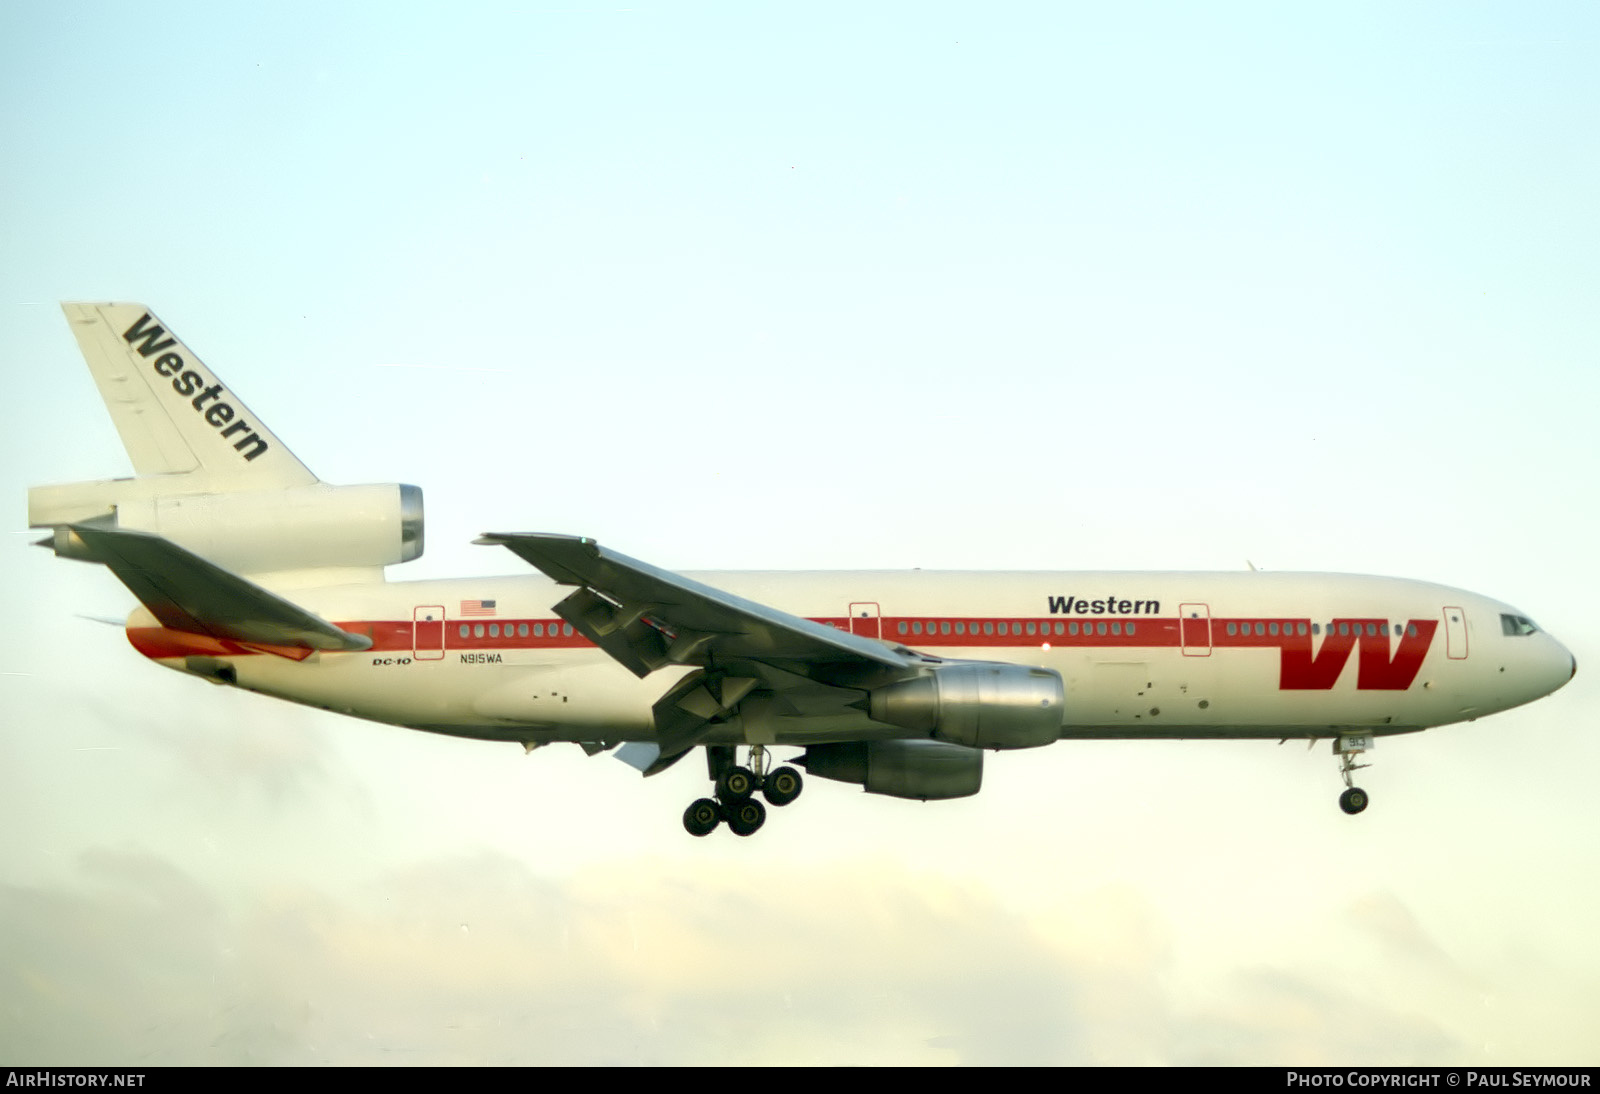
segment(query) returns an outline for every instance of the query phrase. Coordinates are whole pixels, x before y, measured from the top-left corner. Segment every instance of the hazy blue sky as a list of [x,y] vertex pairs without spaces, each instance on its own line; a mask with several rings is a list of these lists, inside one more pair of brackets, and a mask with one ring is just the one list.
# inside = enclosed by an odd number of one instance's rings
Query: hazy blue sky
[[[1600,11],[1588,4],[583,4],[512,6],[7,4],[0,8],[0,491],[13,505],[5,584],[20,619],[0,637],[0,1062],[1596,1063],[1600,1000],[1600,818],[1593,631],[1600,211]],[[481,530],[575,531],[669,568],[1329,569],[1423,577],[1515,602],[1568,645],[1588,672],[1548,701],[1491,720],[1378,743],[1364,816],[1341,815],[1334,757],[1293,743],[1073,743],[992,759],[979,798],[924,806],[818,781],[753,839],[686,837],[677,817],[703,789],[697,761],[646,782],[610,758],[427,737],[215,688],[144,663],[114,627],[132,600],[110,575],[27,546],[25,487],[130,471],[55,302],[65,299],[145,300],[326,480],[416,482],[428,492],[428,553],[394,578],[511,571],[514,558],[469,544]]]

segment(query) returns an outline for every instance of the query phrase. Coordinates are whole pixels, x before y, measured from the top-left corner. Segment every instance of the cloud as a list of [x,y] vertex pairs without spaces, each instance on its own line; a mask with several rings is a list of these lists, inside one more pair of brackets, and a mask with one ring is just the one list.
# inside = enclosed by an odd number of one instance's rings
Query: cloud
[[982,886],[877,859],[798,869],[765,863],[738,870],[672,869],[654,862],[614,863],[555,880],[512,858],[488,852],[442,858],[353,884],[346,891],[267,885],[229,901],[155,855],[101,849],[84,853],[71,885],[0,888],[0,967],[7,1009],[0,1030],[0,1058],[29,1064],[390,1063],[465,1064],[721,1063],[1055,1063],[1422,1062],[1459,1055],[1461,1045],[1435,1023],[1325,975],[1262,966],[1231,971],[1198,1001],[1174,988],[1172,927],[1133,889],[1113,886],[1046,908],[1012,908]]
[[1347,914],[1353,926],[1373,937],[1393,960],[1404,961],[1432,975],[1454,982],[1453,986],[1465,990],[1482,989],[1468,974],[1431,936],[1408,906],[1391,891],[1370,893],[1355,901]]
[[314,715],[252,695],[209,687],[202,692],[198,681],[182,680],[177,682],[190,690],[187,701],[130,702],[123,694],[102,695],[91,692],[64,698],[64,709],[70,712],[81,705],[84,724],[112,727],[118,739],[131,747],[152,746],[186,769],[182,784],[185,791],[204,789],[229,802],[244,793],[277,807],[300,804],[342,774]]
[[1266,1065],[1332,1066],[1350,1063],[1393,1066],[1422,1066],[1462,1058],[1466,1046],[1429,1015],[1407,1012],[1404,999],[1396,1000],[1374,990],[1359,978],[1316,977],[1305,971],[1259,967],[1239,971],[1220,986],[1218,1001],[1185,1024],[1175,1042],[1175,1062],[1197,1065],[1251,1063]]

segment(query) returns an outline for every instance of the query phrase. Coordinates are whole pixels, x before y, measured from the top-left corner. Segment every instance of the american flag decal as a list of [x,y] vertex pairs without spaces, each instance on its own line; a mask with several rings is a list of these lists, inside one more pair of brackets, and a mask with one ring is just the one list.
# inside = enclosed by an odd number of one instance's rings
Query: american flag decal
[[496,615],[496,600],[477,600],[461,600],[459,614],[464,617],[483,617]]

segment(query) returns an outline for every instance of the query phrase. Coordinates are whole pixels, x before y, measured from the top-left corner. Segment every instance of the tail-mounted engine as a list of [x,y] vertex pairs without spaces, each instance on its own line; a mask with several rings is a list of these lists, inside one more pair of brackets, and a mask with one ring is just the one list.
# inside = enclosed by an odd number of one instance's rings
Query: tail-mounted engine
[[1048,669],[982,662],[959,662],[938,666],[927,675],[872,690],[869,709],[871,719],[973,748],[1011,749],[1044,746],[1059,739],[1064,718],[1065,690],[1060,674]]
[[52,547],[58,556],[98,561],[68,525],[86,522],[159,535],[232,572],[249,573],[328,568],[373,568],[410,561],[422,555],[424,522],[421,489],[407,484],[339,486],[320,483],[263,491],[176,492],[180,476],[101,481],[33,488],[29,494],[29,522],[32,527],[55,526],[54,537],[41,542]]

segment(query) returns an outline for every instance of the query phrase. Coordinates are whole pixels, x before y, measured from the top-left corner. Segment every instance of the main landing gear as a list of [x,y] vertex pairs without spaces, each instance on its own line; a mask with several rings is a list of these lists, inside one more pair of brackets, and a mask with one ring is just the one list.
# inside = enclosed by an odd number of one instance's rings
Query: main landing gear
[[804,785],[800,774],[794,767],[782,766],[768,771],[768,759],[764,745],[752,745],[746,767],[735,764],[735,749],[731,746],[707,746],[708,772],[715,784],[715,798],[700,798],[690,805],[683,815],[684,828],[696,837],[708,835],[724,820],[737,836],[750,836],[766,821],[766,807],[753,796],[758,790],[775,808],[787,805],[800,795]]
[[1333,752],[1341,758],[1340,774],[1347,789],[1340,795],[1339,802],[1341,808],[1346,814],[1353,815],[1365,810],[1369,802],[1367,792],[1353,785],[1352,772],[1372,765],[1354,763],[1355,757],[1374,747],[1372,736],[1356,736],[1340,736],[1333,740]]

